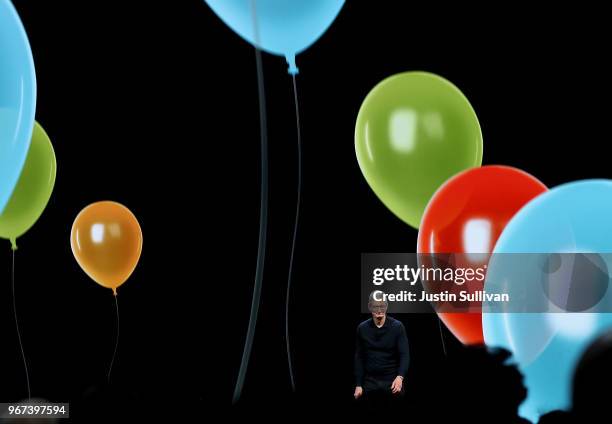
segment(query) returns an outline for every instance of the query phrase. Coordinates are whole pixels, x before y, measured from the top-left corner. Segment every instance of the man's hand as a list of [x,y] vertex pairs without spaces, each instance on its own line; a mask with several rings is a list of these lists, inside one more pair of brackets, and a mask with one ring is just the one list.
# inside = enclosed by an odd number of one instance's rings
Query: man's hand
[[403,384],[403,377],[401,376],[397,376],[394,380],[391,386],[392,393],[395,394],[401,392]]
[[363,388],[361,386],[357,386],[355,389],[354,396],[355,399],[359,399],[363,394]]

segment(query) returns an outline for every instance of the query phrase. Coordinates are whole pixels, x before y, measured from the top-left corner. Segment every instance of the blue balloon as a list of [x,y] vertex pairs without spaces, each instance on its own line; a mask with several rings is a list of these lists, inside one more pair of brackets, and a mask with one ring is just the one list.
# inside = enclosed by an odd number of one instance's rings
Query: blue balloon
[[30,47],[26,33],[17,13],[9,0],[0,0],[0,214],[2,213],[11,196],[17,182],[26,159],[31,139],[35,115],[36,93],[36,84],[34,64]]
[[[540,415],[553,410],[570,408],[571,384],[574,369],[584,349],[601,333],[612,326],[612,314],[593,312],[599,310],[612,311],[612,290],[608,290],[597,305],[576,313],[482,313],[484,339],[487,345],[504,347],[512,351],[520,369],[524,373],[528,394],[527,400],[521,405],[520,414],[536,422]],[[612,224],[612,180],[583,180],[559,186],[539,196],[523,207],[507,225],[494,248],[494,254],[509,253],[607,253],[600,256],[604,268],[612,269]],[[507,269],[503,270],[492,261],[488,269],[485,290],[495,281],[506,278],[509,286],[524,284],[525,272],[519,269],[509,273]],[[568,257],[576,255],[562,255]]]
[[269,53],[285,57],[289,66],[289,73],[295,75],[298,71],[295,61],[295,56],[309,47],[325,32],[335,19],[346,0],[205,0],[214,12],[234,31],[253,45]]

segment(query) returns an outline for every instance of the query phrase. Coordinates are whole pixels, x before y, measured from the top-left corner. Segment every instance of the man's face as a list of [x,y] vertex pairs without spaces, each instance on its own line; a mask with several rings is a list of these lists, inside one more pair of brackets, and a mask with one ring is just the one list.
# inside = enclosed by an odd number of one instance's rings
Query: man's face
[[373,301],[369,303],[369,308],[372,314],[373,319],[377,322],[381,322],[384,318],[386,314],[387,309],[387,305],[385,302],[379,301]]

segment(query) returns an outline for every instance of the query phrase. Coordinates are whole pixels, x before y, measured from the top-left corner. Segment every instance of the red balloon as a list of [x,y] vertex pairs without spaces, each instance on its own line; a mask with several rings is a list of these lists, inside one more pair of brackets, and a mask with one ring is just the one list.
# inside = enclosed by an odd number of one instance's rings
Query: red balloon
[[[526,203],[547,190],[546,186],[536,178],[521,170],[512,167],[495,165],[470,169],[454,176],[438,189],[430,201],[425,211],[420,225],[417,246],[418,253],[492,253],[496,242],[508,222]],[[439,317],[456,337],[464,344],[483,344],[482,313],[439,312]],[[475,268],[484,265],[479,262],[463,265]],[[462,255],[460,260],[470,262],[470,255]],[[475,262],[483,258],[475,257]]]

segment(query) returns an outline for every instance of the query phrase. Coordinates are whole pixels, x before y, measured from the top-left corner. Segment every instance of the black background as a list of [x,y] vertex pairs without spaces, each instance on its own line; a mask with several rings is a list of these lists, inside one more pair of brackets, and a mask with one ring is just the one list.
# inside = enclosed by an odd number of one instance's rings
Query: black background
[[[254,49],[225,26],[202,1],[124,2],[14,1],[28,33],[36,64],[38,88],[37,119],[52,138],[59,165],[54,195],[39,222],[20,239],[16,259],[17,306],[34,396],[71,403],[75,417],[90,414],[115,418],[132,403],[169,409],[178,403],[198,417],[211,406],[229,406],[241,356],[253,286],[259,214],[259,120]],[[351,409],[354,330],[364,317],[359,310],[360,253],[415,251],[417,232],[398,220],[379,202],[362,177],[354,153],[354,122],[362,100],[373,86],[388,75],[407,70],[426,70],[445,76],[465,93],[479,116],[484,138],[484,164],[508,164],[530,172],[550,187],[575,179],[609,177],[609,64],[602,23],[597,10],[537,10],[514,3],[491,8],[405,2],[349,1],[329,31],[313,46],[298,57],[304,164],[303,210],[297,246],[291,320],[297,391],[291,396],[284,341],[284,299],[295,202],[296,140],[291,80],[283,58],[264,55],[271,170],[269,240],[260,317],[241,405],[246,409],[266,413],[296,400]],[[138,216],[145,237],[141,262],[130,280],[119,290],[121,341],[110,387],[104,382],[115,341],[113,294],[90,281],[74,261],[69,244],[70,227],[78,212],[89,203],[107,199],[122,202]],[[435,315],[403,315],[411,344],[412,366],[406,382],[409,401],[415,405],[445,383],[427,378],[443,357]],[[0,286],[0,401],[16,401],[28,396],[13,319],[10,285],[10,248],[7,240],[0,264],[5,271]],[[458,343],[445,331],[449,350]]]

